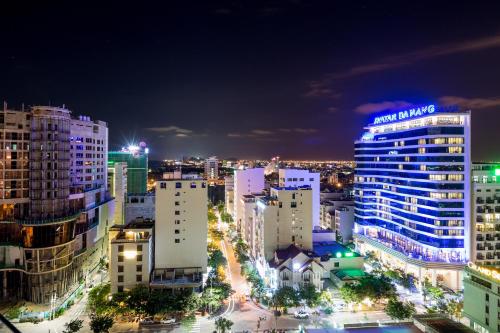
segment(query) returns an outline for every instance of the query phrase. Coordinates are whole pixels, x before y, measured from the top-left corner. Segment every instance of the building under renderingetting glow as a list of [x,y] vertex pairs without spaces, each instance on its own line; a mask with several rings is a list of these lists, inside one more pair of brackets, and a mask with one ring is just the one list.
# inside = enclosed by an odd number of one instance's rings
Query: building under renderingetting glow
[[361,138],[355,142],[355,222],[354,237],[358,248],[363,252],[372,251],[383,261],[411,273],[421,282],[427,277],[433,284],[440,283],[457,290],[462,286],[462,271],[470,255],[470,164],[470,112],[460,112],[455,108],[442,108],[432,105],[420,107],[376,117],[373,123],[369,124]]

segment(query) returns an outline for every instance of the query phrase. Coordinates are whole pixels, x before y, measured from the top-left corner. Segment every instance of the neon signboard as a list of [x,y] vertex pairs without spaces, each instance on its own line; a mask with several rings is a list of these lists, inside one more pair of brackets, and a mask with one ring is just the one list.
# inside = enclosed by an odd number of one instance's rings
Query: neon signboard
[[484,267],[473,264],[475,263],[469,262],[468,265],[469,268],[482,274],[495,280],[500,281],[500,272]]
[[389,123],[391,122],[419,117],[430,114],[433,114],[437,108],[433,103],[429,105],[423,106],[397,112],[380,116],[377,116],[374,120],[373,125]]

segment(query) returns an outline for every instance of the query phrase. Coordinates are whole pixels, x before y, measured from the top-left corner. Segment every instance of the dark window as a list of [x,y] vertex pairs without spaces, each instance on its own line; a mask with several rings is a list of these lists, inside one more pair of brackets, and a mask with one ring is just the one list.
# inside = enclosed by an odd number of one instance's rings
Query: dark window
[[142,255],[137,255],[137,260],[138,262],[142,261]]
[[136,282],[142,282],[142,275],[136,275]]
[[175,243],[180,243],[180,239],[175,239]]
[[123,286],[118,286],[117,289],[118,292],[123,292],[124,289]]
[[122,275],[118,275],[118,282],[124,282],[124,276]]
[[122,245],[118,245],[118,252],[123,252],[124,248],[124,246]]
[[162,189],[166,189],[166,183],[162,182],[161,184],[160,182],[160,188]]
[[124,266],[120,265],[118,267],[118,272],[120,272],[120,273],[124,271]]
[[142,251],[142,245],[137,245],[137,251]]
[[175,215],[180,215],[180,211],[175,211]]
[[339,262],[335,262],[334,265],[334,267],[339,267]]
[[136,272],[142,272],[142,265],[137,265],[136,268]]
[[182,188],[182,183],[180,182],[176,182],[176,188]]
[[180,230],[179,229],[175,229],[174,233],[177,234],[181,233],[180,232]]
[[124,257],[122,256],[118,256],[118,262],[123,262],[124,261]]

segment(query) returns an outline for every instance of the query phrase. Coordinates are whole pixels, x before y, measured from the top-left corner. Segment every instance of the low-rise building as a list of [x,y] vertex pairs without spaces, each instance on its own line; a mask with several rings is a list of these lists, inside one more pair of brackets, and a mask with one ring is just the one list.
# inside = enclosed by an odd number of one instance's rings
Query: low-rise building
[[145,285],[149,285],[150,275],[153,265],[154,252],[153,239],[154,222],[150,220],[139,220],[139,219],[126,225],[116,225],[110,228],[110,271],[111,293],[115,293],[129,290],[140,284]]
[[463,312],[465,317],[469,319],[471,328],[480,333],[500,332],[500,270],[469,263],[464,270],[464,278],[463,282],[464,288],[464,305]]
[[365,275],[363,268],[364,260],[362,256],[339,243],[335,242],[319,242],[313,244],[313,250],[308,250],[300,248],[293,244],[283,249],[279,249],[274,252],[274,257],[268,261],[264,277],[264,281],[268,284],[270,288],[279,288],[285,286],[293,287],[297,289],[306,284],[312,284],[319,290],[323,289],[326,280],[330,280],[340,287],[345,283],[352,282]]
[[301,249],[292,244],[285,249],[276,250],[273,259],[268,262],[268,268],[265,281],[268,282],[269,288],[276,289],[286,286],[297,289],[307,284],[312,284],[320,291],[323,287],[323,278],[325,270],[318,256],[313,251]]

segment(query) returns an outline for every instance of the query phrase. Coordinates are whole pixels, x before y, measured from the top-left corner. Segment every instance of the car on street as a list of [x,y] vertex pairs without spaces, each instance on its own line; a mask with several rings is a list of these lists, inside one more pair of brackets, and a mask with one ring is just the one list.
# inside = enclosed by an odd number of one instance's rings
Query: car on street
[[152,318],[144,318],[142,319],[138,322],[142,325],[154,324],[154,322]]
[[162,325],[163,324],[173,324],[177,321],[176,320],[175,318],[166,318],[164,319],[163,319],[160,321]]
[[303,310],[298,310],[300,311],[295,311],[294,316],[295,318],[300,319],[308,319],[309,317],[309,313],[307,313],[307,312]]

